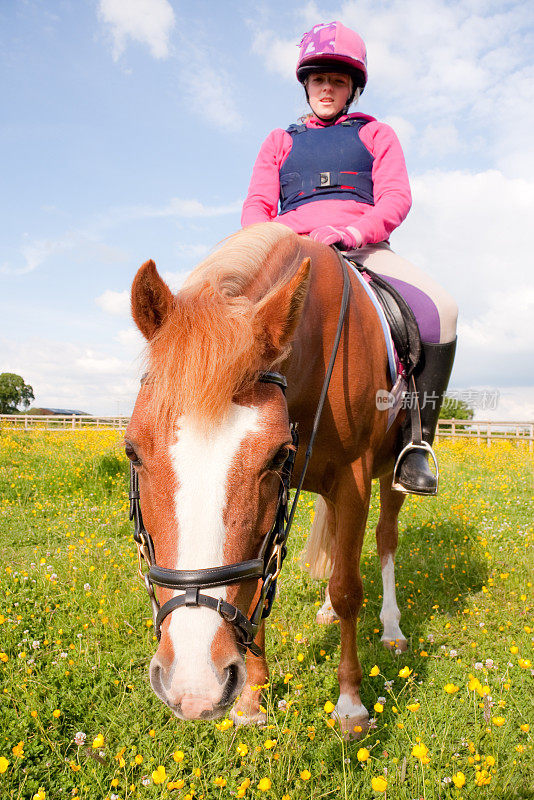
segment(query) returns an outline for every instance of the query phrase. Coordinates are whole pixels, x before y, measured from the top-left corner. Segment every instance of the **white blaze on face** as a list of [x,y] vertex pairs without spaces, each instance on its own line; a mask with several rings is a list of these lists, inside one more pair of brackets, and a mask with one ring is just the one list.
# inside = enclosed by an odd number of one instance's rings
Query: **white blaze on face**
[[[170,455],[178,486],[175,499],[176,516],[178,521],[178,551],[175,566],[177,570],[203,569],[222,565],[225,539],[224,512],[226,507],[228,478],[232,462],[245,438],[259,429],[259,409],[233,404],[224,423],[209,430],[201,430],[190,418],[183,416],[178,421],[177,443],[170,447]],[[215,674],[211,659],[210,649],[217,629],[222,623],[220,616],[210,609],[200,607],[186,608],[182,607],[173,612],[170,619],[169,632],[173,644],[175,656],[173,687],[180,686],[180,691],[193,694],[206,694],[214,683]],[[201,589],[202,593],[218,598],[226,599],[226,586],[210,589]]]

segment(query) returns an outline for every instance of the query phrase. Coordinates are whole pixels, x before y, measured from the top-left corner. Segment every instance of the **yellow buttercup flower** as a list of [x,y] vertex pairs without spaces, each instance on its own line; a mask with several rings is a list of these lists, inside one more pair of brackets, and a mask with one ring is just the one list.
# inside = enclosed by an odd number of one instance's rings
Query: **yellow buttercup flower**
[[329,700],[324,704],[324,711],[328,714],[332,713],[335,709],[335,705]]
[[4,756],[0,757],[0,774],[2,774],[6,772],[10,763]]
[[270,779],[266,777],[259,780],[258,785],[258,789],[263,792],[266,792],[270,790],[272,784]]
[[368,674],[372,677],[379,675],[380,671],[379,667],[376,665],[374,665],[371,669],[370,673]]
[[429,753],[428,749],[424,743],[419,743],[413,746],[412,755],[419,759],[423,764],[430,763]]
[[382,713],[384,709],[384,707],[382,703],[378,702],[374,704],[374,709],[376,713]]
[[222,731],[226,731],[230,729],[233,725],[233,721],[227,718],[218,723],[216,723],[216,726],[218,730]]
[[308,781],[311,777],[311,773],[309,770],[305,769],[306,770],[301,771],[300,776],[301,780],[306,781]]
[[163,784],[166,779],[166,771],[164,765],[159,765],[152,773],[152,779],[155,784]]
[[248,753],[248,747],[247,745],[243,743],[239,743],[236,747],[236,751],[241,757],[245,757]]
[[25,742],[21,741],[19,743],[12,748],[13,755],[18,758],[22,758],[24,755],[24,743]]
[[363,762],[367,761],[367,760],[370,756],[370,752],[367,748],[363,747],[357,751],[357,757],[358,761]]
[[184,755],[183,751],[179,750],[175,750],[173,754],[173,758],[176,763],[181,763],[184,759]]
[[375,792],[384,793],[387,787],[387,782],[385,778],[381,776],[376,776],[378,777],[373,777],[371,781],[372,788]]
[[454,784],[457,788],[461,788],[465,785],[466,779],[464,773],[460,771],[458,771],[458,772],[452,775],[452,780]]
[[407,709],[412,712],[416,712],[420,707],[420,703],[419,702],[415,702],[407,705]]
[[104,737],[102,734],[98,734],[94,739],[92,743],[92,747],[93,749],[97,749],[103,746],[104,744]]
[[412,671],[408,666],[404,666],[398,673],[401,678],[408,678],[412,672]]
[[217,776],[213,781],[214,785],[218,787],[222,787],[226,786],[227,782],[227,779],[221,776]]
[[451,695],[455,693],[459,690],[459,686],[456,685],[452,683],[448,683],[443,687],[445,692]]
[[505,718],[501,716],[496,716],[492,718],[492,721],[495,726],[500,727],[504,725],[505,723]]
[[521,724],[520,727],[521,731],[525,732],[529,732],[530,728],[529,724],[527,723],[523,723],[525,724]]

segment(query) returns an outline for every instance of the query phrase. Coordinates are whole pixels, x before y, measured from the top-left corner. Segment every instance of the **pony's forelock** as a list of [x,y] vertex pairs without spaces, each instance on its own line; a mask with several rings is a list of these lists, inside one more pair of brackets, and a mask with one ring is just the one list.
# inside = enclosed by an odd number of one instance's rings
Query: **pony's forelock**
[[295,247],[297,240],[294,233],[284,226],[272,223],[249,226],[230,237],[193,271],[176,297],[175,308],[148,344],[148,374],[151,391],[151,407],[160,424],[174,424],[179,413],[197,418],[199,426],[205,427],[223,419],[228,411],[234,396],[253,381],[262,367],[263,343],[258,337],[254,322],[254,303],[243,294],[258,276],[272,250],[287,237],[292,237]]

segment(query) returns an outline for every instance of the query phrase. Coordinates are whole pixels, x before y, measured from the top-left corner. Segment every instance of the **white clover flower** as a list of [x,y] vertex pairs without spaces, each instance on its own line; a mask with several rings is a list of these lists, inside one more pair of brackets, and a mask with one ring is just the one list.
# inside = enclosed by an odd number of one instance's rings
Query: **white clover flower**
[[75,744],[79,746],[83,746],[85,744],[86,738],[86,734],[80,731],[75,734],[74,739]]
[[85,583],[83,588],[85,589],[83,590],[87,592],[91,590],[91,585],[89,583]]
[[457,656],[457,652],[455,649],[451,649],[449,653],[450,657],[452,658],[456,658]]
[[476,662],[475,665],[475,670],[481,670],[483,669],[483,665],[482,662]]

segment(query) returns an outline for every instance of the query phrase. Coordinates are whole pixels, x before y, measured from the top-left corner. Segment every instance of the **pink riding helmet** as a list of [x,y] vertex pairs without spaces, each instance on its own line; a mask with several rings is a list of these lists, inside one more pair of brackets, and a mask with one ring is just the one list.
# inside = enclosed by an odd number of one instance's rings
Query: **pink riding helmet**
[[302,37],[296,73],[299,81],[303,83],[309,74],[323,68],[329,68],[333,71],[345,72],[351,75],[356,86],[364,87],[367,81],[367,67],[366,48],[363,39],[355,32],[345,26],[339,21],[328,23],[323,23],[316,25]]

